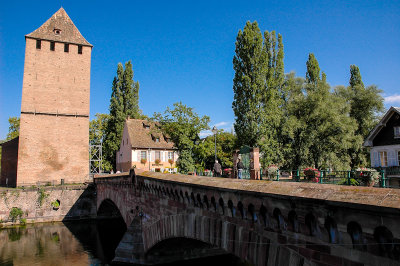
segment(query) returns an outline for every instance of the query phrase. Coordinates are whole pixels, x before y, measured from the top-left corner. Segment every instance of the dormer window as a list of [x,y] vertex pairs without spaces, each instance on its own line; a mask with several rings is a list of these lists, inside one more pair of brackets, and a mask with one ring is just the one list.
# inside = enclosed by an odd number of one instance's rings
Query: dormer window
[[61,30],[60,29],[56,29],[56,27],[53,31],[55,35],[60,35],[61,34]]
[[148,129],[150,128],[150,125],[143,123],[143,128]]
[[400,138],[400,126],[396,126],[395,128],[394,126],[394,138]]
[[155,142],[160,142],[160,138],[158,137],[156,137],[155,140]]

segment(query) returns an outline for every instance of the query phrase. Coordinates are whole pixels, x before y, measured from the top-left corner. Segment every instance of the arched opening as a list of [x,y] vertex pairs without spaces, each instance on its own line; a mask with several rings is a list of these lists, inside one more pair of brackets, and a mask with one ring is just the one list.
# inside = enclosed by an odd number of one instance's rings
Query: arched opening
[[243,209],[243,204],[240,200],[237,205],[237,208],[240,214],[242,219],[246,218],[245,217],[244,208]]
[[294,210],[291,210],[288,215],[289,224],[292,231],[295,232],[299,232],[299,224],[297,214]]
[[353,247],[355,249],[362,250],[364,249],[363,242],[362,229],[359,223],[355,222],[356,221],[352,221],[347,224],[347,232],[350,236],[352,241]]
[[221,211],[224,216],[225,213],[225,209],[224,211],[225,207],[224,205],[224,201],[221,197],[219,200],[219,204]]
[[395,259],[400,254],[396,254],[397,256],[396,256],[394,251],[395,247],[393,235],[392,233],[387,227],[383,226],[380,226],[375,228],[374,233],[374,238],[377,243],[378,243],[379,247],[379,255],[381,256],[388,257],[392,259]]
[[197,203],[200,208],[203,208],[203,205],[200,194],[197,194],[197,198],[196,196],[197,199]]
[[97,212],[97,218],[96,223],[98,240],[97,238],[97,246],[101,249],[104,254],[105,260],[110,262],[114,258],[116,249],[127,229],[125,222],[118,208],[112,200],[106,198],[100,205]]
[[257,222],[258,219],[256,214],[255,212],[255,208],[253,204],[251,202],[248,206],[248,215],[249,215],[251,220],[253,221],[251,222]]
[[146,252],[145,257],[146,262],[150,264],[175,265],[237,265],[243,265],[243,261],[239,258],[221,249],[199,240],[189,238],[179,237],[177,238],[169,238],[157,243]]
[[217,208],[215,198],[213,195],[211,198],[211,204],[215,212],[217,211]]
[[338,237],[339,239],[338,233],[336,221],[331,217],[329,216],[327,216],[325,220],[324,226],[328,233],[329,237],[329,242],[332,243],[338,243]]
[[317,222],[315,217],[312,213],[308,213],[305,218],[305,223],[309,231],[310,232],[308,232],[310,236],[316,236],[317,232]]
[[208,199],[207,195],[204,195],[203,197],[203,201],[206,208],[208,210],[210,206],[209,205]]
[[233,207],[233,203],[232,200],[228,200],[228,207],[230,211],[231,217],[235,217],[236,210],[234,206]]
[[282,214],[281,213],[281,212],[279,208],[275,208],[273,212],[273,215],[277,223],[278,230],[286,230],[287,226],[286,227],[286,223]]
[[267,227],[267,210],[265,206],[263,205],[261,205],[259,212],[262,219],[262,220],[264,227]]

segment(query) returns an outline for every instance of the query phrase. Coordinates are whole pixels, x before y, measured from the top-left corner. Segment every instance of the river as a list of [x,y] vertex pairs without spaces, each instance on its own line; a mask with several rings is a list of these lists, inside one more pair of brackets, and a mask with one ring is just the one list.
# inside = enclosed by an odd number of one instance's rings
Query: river
[[[30,225],[23,227],[0,229],[0,266],[23,265],[44,265],[49,266],[53,265],[57,266],[66,265],[109,265],[114,256],[114,252],[126,229],[125,224],[119,220],[106,220],[102,221],[82,221],[59,223],[45,223]],[[241,265],[243,264],[231,255],[221,255],[223,256],[171,263],[167,265],[204,265],[217,263],[221,265]]]

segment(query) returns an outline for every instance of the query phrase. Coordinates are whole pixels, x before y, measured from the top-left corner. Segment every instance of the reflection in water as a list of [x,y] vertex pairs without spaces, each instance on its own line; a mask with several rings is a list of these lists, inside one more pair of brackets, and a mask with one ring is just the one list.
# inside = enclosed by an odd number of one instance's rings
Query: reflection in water
[[[58,266],[65,265],[109,265],[114,257],[115,250],[126,230],[125,224],[122,219],[112,219],[97,221],[80,221],[60,223],[49,223],[30,225],[24,227],[4,229],[0,229],[0,266],[23,265],[54,265]],[[237,258],[231,255],[224,255],[172,263],[163,265],[201,265],[214,264],[219,261],[221,265],[244,265]],[[171,241],[168,245],[173,249],[180,249],[180,245],[170,245]],[[159,252],[163,249],[156,249],[155,252]]]
[[113,219],[114,220],[94,221],[85,221],[62,223],[51,223],[30,225],[24,227],[5,229],[0,229],[0,265],[61,265],[108,265],[114,256],[114,252],[126,229],[125,224],[119,220]]

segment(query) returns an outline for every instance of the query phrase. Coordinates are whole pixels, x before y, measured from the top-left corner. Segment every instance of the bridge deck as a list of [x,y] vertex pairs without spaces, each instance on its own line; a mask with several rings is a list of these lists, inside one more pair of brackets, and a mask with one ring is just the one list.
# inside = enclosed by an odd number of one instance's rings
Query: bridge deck
[[[136,170],[136,174],[141,176],[166,182],[179,183],[193,186],[212,187],[232,191],[242,191],[251,192],[281,196],[286,196],[303,198],[329,201],[334,202],[366,205],[391,208],[400,209],[400,189],[365,187],[308,183],[286,182],[279,182],[259,180],[245,180],[197,176],[193,176],[178,174],[168,174]],[[95,179],[122,177],[130,174],[126,172],[124,173],[109,175],[96,175]]]

